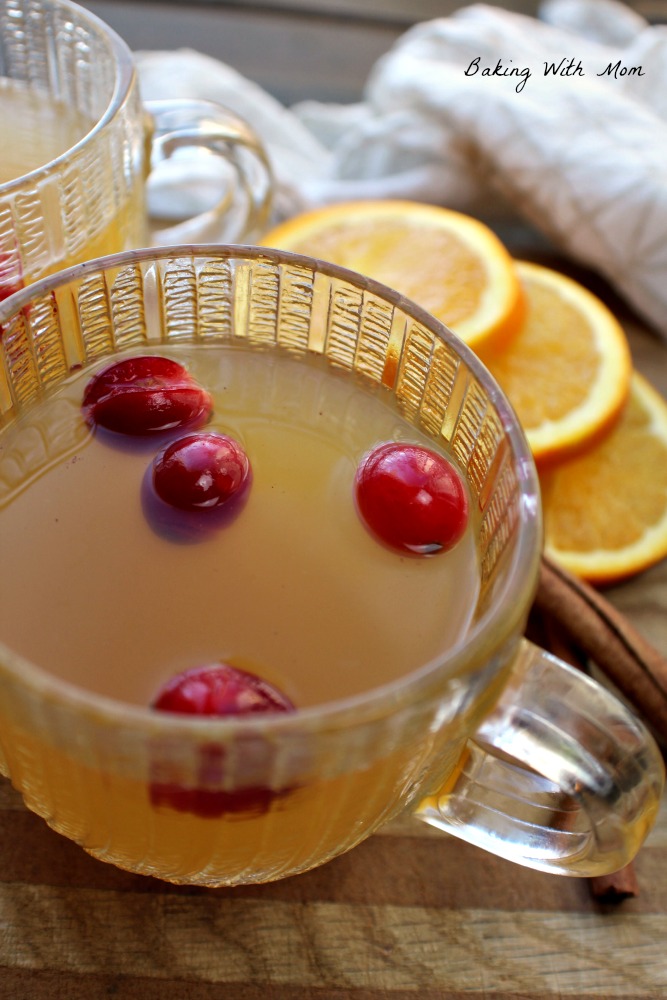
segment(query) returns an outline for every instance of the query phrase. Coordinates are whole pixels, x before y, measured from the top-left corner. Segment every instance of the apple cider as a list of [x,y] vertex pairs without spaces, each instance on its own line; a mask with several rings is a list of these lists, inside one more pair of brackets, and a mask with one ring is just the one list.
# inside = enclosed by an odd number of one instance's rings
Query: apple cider
[[[20,262],[14,261],[14,254],[0,253],[0,299],[26,283],[79,262],[141,245],[145,242],[144,205],[142,183],[126,187],[118,186],[119,194],[114,213],[99,210],[101,185],[106,193],[115,183],[109,175],[109,165],[90,161],[82,154],[69,168],[62,166],[62,179],[54,170],[51,178],[45,181],[36,175],[29,191],[20,193],[12,210],[19,236],[15,243],[24,249]],[[0,154],[0,185],[7,185],[50,164],[81,142],[95,126],[95,122],[76,108],[7,78],[0,78],[0,129],[5,137]],[[64,233],[61,218],[63,211],[69,222]],[[5,198],[14,205],[9,188]],[[39,235],[28,231],[38,225]]]
[[[148,707],[161,684],[184,670],[220,660],[262,677],[284,691],[298,711],[354,697],[402,678],[457,645],[469,629],[480,585],[472,524],[451,550],[424,558],[396,553],[373,538],[359,517],[353,494],[354,475],[363,456],[380,442],[401,441],[432,445],[377,393],[328,367],[323,360],[229,345],[171,347],[154,352],[176,359],[209,391],[214,405],[205,429],[231,436],[243,446],[252,466],[252,481],[243,504],[226,525],[191,533],[153,517],[147,489],[148,468],[161,445],[153,439],[130,439],[88,426],[80,405],[91,371],[76,373],[53,396],[38,404],[0,435],[0,529],[3,571],[0,586],[0,634],[5,645],[68,685],[131,706]],[[416,743],[350,775],[290,783],[269,801],[249,800],[248,807],[207,815],[151,795],[150,782],[119,776],[101,792],[91,763],[72,761],[32,742],[29,753],[43,756],[44,783],[60,785],[58,808],[40,802],[40,789],[23,790],[31,806],[93,853],[106,858],[105,831],[116,825],[120,844],[109,859],[120,865],[174,879],[219,884],[279,877],[283,870],[306,870],[327,842],[331,856],[386,818],[380,805],[405,778],[407,757],[420,749]],[[77,800],[89,799],[87,828],[76,828]],[[0,720],[10,746],[13,720]],[[124,833],[112,817],[122,809]]]
[[0,127],[5,138],[0,155],[0,184],[8,183],[49,163],[69,150],[89,132],[94,123],[81,114],[77,109],[56,101],[48,96],[26,88],[8,78],[0,78]]

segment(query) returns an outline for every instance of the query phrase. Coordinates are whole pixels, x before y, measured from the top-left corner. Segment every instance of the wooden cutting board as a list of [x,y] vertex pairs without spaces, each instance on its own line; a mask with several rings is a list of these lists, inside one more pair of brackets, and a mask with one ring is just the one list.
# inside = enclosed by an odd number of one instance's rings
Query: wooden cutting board
[[637,1000],[667,996],[667,810],[636,861],[641,896],[611,908],[593,901],[587,881],[537,873],[504,862],[406,818],[323,868],[272,885],[212,890],[171,886],[150,878],[128,874],[93,859],[27,811],[7,781],[0,781],[0,998],[15,1000],[93,1000],[104,998],[203,1000],[304,1000],[314,998],[365,1000],[436,1000],[512,1000],[553,997]]

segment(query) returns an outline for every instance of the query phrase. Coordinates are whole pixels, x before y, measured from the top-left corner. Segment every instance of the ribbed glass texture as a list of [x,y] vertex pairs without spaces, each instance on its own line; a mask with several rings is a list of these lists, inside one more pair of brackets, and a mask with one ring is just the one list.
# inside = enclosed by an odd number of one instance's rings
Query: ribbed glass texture
[[[146,244],[144,206],[145,152],[146,142],[144,110],[140,103],[130,52],[119,38],[90,13],[66,0],[8,0],[0,8],[0,82],[3,87],[3,106],[12,107],[13,93],[23,94],[42,108],[43,120],[62,119],[62,127],[50,121],[54,136],[69,136],[66,146],[49,156],[50,145],[44,144],[44,157],[23,167],[17,162],[15,177],[4,177],[0,187],[0,298],[28,282],[82,260]],[[22,125],[19,112],[8,111],[13,142]]]

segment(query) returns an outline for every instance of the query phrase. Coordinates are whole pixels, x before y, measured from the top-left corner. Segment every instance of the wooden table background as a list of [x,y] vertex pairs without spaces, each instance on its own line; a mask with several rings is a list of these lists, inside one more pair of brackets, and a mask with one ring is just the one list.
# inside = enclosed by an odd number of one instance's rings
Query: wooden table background
[[[7,781],[0,779],[0,1000],[290,1000],[544,1000],[561,997],[570,1000],[657,1000],[667,995],[667,805],[635,864],[641,895],[613,908],[593,901],[587,881],[550,876],[513,866],[406,818],[319,870],[271,885],[223,890],[176,887],[98,863],[27,811]],[[368,7],[345,0],[284,0],[182,5],[111,1],[86,4],[115,26],[135,49],[190,45],[225,59],[287,102],[312,95],[328,100],[356,99],[367,69],[409,22],[458,6],[433,0],[369,0]],[[625,325],[637,367],[667,396],[667,348],[595,277],[559,258],[526,230],[507,238],[513,252],[569,271],[606,299]],[[657,647],[667,652],[667,561],[607,594]],[[306,60],[289,58],[306,41],[315,47]],[[650,6],[657,18],[666,12],[663,0]]]

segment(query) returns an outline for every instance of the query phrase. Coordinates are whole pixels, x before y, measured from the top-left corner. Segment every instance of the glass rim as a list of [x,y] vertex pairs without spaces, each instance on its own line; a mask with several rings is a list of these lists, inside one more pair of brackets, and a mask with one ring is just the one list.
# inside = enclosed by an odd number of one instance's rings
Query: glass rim
[[[71,0],[41,0],[52,9],[61,8],[72,11],[80,22],[87,23],[109,42],[110,51],[113,56],[116,69],[113,90],[103,113],[80,139],[57,156],[11,180],[0,183],[0,198],[24,187],[36,183],[41,179],[56,172],[65,164],[77,156],[80,150],[103,130],[119,111],[131,90],[136,74],[132,53],[126,42],[104,21],[97,15]],[[29,92],[35,92],[32,87],[28,87]]]
[[446,326],[412,300],[384,284],[336,264],[284,250],[241,244],[181,244],[117,252],[77,264],[31,283],[0,302],[0,337],[5,323],[29,304],[31,299],[88,276],[119,267],[181,257],[256,260],[265,259],[271,263],[301,265],[376,295],[400,310],[452,346],[486,390],[511,443],[519,492],[518,538],[510,562],[504,569],[504,586],[494,602],[464,636],[449,649],[398,678],[355,695],[303,708],[291,713],[240,718],[187,716],[160,712],[92,692],[57,677],[14,651],[0,639],[0,674],[12,673],[26,686],[47,699],[78,710],[106,726],[137,730],[153,735],[168,733],[202,739],[233,737],[234,733],[253,731],[274,736],[287,732],[331,730],[384,718],[396,711],[434,697],[443,677],[464,673],[469,662],[483,664],[515,636],[517,641],[537,585],[542,543],[542,527],[539,482],[532,454],[515,412],[499,385],[474,352]]

